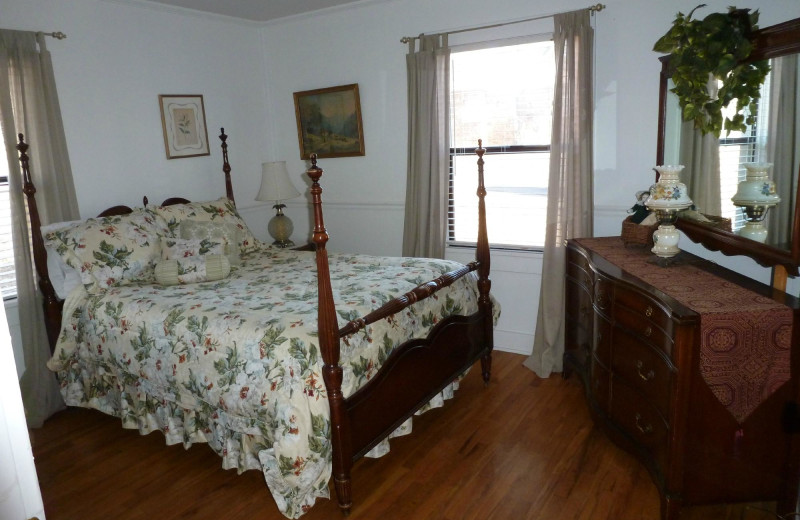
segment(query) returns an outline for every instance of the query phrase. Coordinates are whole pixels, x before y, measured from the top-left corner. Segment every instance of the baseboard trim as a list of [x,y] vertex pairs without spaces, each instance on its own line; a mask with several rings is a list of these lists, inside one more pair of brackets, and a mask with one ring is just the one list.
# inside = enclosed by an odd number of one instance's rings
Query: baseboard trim
[[495,329],[494,336],[495,349],[500,351],[521,354],[526,356],[532,354],[533,335],[529,334],[505,330]]

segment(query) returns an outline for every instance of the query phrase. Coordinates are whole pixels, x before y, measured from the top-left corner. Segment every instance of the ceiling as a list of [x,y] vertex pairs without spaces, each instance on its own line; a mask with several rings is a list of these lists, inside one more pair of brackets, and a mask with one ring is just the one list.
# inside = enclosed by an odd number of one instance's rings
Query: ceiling
[[224,1],[214,0],[150,0],[158,3],[205,12],[219,14],[259,22],[263,22],[353,3],[360,3],[365,0],[228,0]]

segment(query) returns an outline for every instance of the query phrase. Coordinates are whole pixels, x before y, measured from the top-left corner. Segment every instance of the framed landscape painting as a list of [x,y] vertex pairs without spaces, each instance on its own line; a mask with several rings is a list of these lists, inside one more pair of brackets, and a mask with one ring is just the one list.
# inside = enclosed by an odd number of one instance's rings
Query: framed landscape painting
[[159,95],[159,100],[167,159],[193,157],[210,155],[206,126],[203,99],[203,95]]
[[364,156],[365,152],[358,84],[339,86],[293,93],[294,97],[301,159],[309,159],[311,154],[315,153],[321,158]]

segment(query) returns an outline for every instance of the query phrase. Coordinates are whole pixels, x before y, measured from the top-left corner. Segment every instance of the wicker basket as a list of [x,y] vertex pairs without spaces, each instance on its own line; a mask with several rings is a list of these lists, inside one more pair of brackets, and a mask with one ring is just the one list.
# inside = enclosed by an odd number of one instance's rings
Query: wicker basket
[[628,216],[622,223],[621,237],[625,246],[632,245],[645,246],[649,246],[653,245],[653,241],[652,237],[654,232],[658,227],[658,224],[652,225],[643,225],[632,222],[632,217]]

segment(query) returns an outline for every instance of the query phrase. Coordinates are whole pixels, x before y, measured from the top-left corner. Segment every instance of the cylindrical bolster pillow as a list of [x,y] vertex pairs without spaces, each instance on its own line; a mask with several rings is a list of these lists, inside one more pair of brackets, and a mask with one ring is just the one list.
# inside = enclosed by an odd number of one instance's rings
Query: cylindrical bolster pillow
[[197,257],[191,257],[160,261],[155,267],[155,276],[158,283],[165,285],[185,284],[208,281],[215,281],[227,277],[230,273],[230,263],[224,255],[209,254]]

